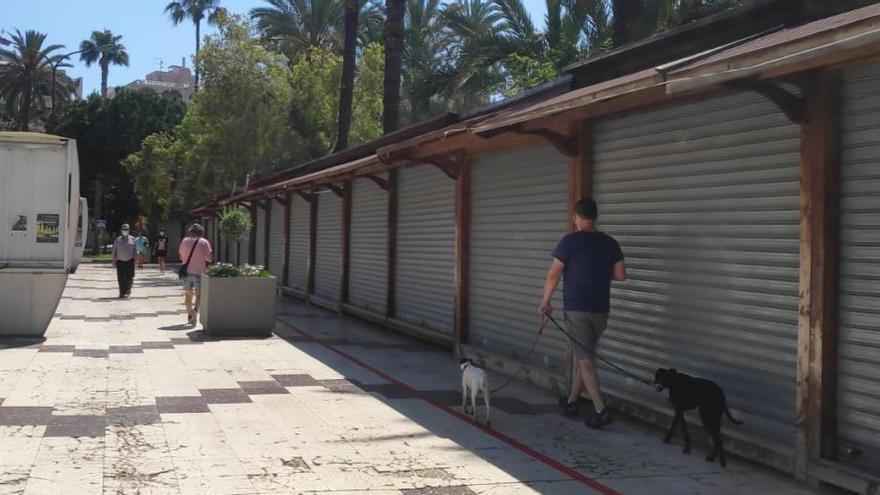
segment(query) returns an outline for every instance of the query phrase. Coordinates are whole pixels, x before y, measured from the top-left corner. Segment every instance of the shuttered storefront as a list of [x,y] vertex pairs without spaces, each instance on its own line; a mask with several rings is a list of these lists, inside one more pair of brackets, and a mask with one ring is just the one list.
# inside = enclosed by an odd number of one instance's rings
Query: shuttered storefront
[[[671,367],[690,374],[715,380],[724,388],[734,413],[746,421],[744,426],[724,429],[728,433],[758,443],[789,456],[794,445],[798,306],[799,194],[799,130],[771,103],[755,93],[722,96],[601,121],[595,126],[595,197],[599,204],[599,227],[619,240],[626,256],[630,280],[613,286],[611,317],[600,352],[620,366],[650,378],[658,367]],[[615,395],[668,412],[664,394],[605,369],[603,384]]]
[[842,109],[841,230],[838,371],[838,396],[837,413],[840,459],[870,469],[875,476],[880,475],[880,64],[844,72]]
[[338,303],[339,299],[341,260],[341,236],[342,202],[341,198],[331,191],[325,190],[317,194],[318,200],[318,215],[316,235],[315,283],[314,296],[327,304],[334,305]]
[[288,284],[292,288],[302,293],[306,291],[308,286],[309,238],[310,204],[298,194],[292,194],[291,199],[290,225],[289,260]]
[[[542,297],[544,279],[551,260],[551,252],[568,227],[568,184],[569,160],[551,147],[535,147],[478,159],[471,163],[471,196],[469,291],[469,343],[503,355],[514,356],[540,366],[550,365],[560,368],[557,372],[565,373],[565,346],[559,332],[545,332],[533,355],[526,357],[538,327],[537,309]],[[557,297],[554,307],[561,309],[561,298]]]
[[239,250],[240,242],[227,242],[228,250],[228,262],[232,264],[240,264],[239,257]]
[[350,304],[384,315],[386,308],[387,280],[387,229],[389,192],[381,188],[375,183],[366,179],[357,179],[353,181],[351,222],[350,226],[349,297]]
[[395,277],[396,295],[396,318],[413,324],[451,336],[453,331],[454,265],[454,228],[455,182],[434,166],[418,165],[401,169],[399,173],[398,187],[397,262]]
[[256,209],[256,223],[255,228],[256,240],[255,244],[256,248],[254,255],[255,264],[265,266],[266,262],[265,257],[265,239],[267,224],[267,214],[266,210],[258,206]]
[[280,282],[283,277],[284,261],[285,235],[285,206],[277,201],[272,200],[269,223],[270,225],[270,239],[268,269]]

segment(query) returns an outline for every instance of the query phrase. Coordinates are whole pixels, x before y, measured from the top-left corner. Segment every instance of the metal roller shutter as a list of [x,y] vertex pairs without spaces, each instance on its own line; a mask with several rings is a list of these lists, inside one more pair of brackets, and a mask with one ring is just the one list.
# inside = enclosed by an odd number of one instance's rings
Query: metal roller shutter
[[270,217],[270,241],[268,266],[270,273],[280,280],[283,278],[285,237],[284,239],[285,217],[285,206],[273,200]]
[[387,243],[388,193],[372,181],[365,179],[353,180],[351,222],[349,299],[352,304],[384,315],[386,309],[387,281]]
[[316,236],[315,284],[314,295],[319,299],[331,304],[338,303],[340,294],[341,242],[342,199],[330,191],[323,191],[318,194],[318,214]]
[[397,264],[395,277],[396,293],[396,318],[422,327],[449,335],[453,334],[454,278],[454,226],[455,182],[434,166],[420,165],[404,168],[399,172],[398,187]]
[[[243,236],[243,237],[238,244],[239,256],[239,264],[246,264],[250,262],[249,254],[250,250],[250,239],[251,231],[247,231]],[[251,216],[249,210],[245,208],[241,208],[245,215]],[[253,229],[257,226],[252,225],[251,229]]]
[[[551,260],[551,252],[568,227],[568,188],[569,160],[551,147],[535,147],[478,159],[471,164],[471,215],[468,306],[469,310],[469,343],[484,347],[493,352],[525,358],[538,328],[537,308],[541,300],[544,280]],[[549,331],[543,336],[528,362],[542,366],[552,365],[565,371],[565,345],[560,333]],[[561,290],[553,307],[561,308]]]
[[228,263],[234,264],[234,265],[239,263],[238,253],[240,242],[230,242],[226,244],[228,245],[227,253]]
[[267,223],[267,211],[261,207],[257,207],[256,212],[256,223],[255,227],[256,239],[255,248],[256,246],[255,259],[255,264],[264,266],[266,265],[265,254],[265,239]]
[[842,110],[841,227],[837,418],[840,458],[872,470],[875,475],[880,474],[880,64],[844,72]]
[[293,194],[291,198],[290,225],[289,264],[288,282],[291,287],[303,293],[307,290],[308,284],[309,249],[309,232],[310,204],[298,194]]
[[[789,122],[773,104],[754,93],[729,95],[623,116],[598,123],[595,129],[595,198],[599,205],[599,226],[620,241],[627,261],[630,281],[613,285],[611,315],[601,352],[615,363],[648,378],[660,367],[671,367],[687,373],[717,381],[725,389],[730,406],[745,419],[745,425],[725,431],[789,456],[794,446],[798,309],[799,219],[799,127]],[[664,395],[607,369],[602,378],[608,390],[621,397],[668,412]]]

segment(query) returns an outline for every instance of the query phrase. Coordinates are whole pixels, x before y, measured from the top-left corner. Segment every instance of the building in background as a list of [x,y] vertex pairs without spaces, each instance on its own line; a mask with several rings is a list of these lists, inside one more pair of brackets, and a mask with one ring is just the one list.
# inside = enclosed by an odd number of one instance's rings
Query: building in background
[[[120,87],[134,91],[151,91],[161,95],[173,98],[178,98],[187,103],[190,101],[194,92],[194,78],[191,70],[185,66],[185,58],[180,65],[171,65],[168,70],[159,70],[151,72],[142,80],[136,80]],[[108,90],[108,96],[112,98],[119,87]]]

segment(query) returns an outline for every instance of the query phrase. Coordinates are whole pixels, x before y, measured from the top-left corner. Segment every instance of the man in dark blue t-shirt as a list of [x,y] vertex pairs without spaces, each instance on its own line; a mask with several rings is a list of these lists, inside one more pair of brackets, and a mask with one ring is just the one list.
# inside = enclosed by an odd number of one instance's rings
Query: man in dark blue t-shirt
[[622,281],[626,279],[626,269],[623,255],[619,245],[612,237],[596,230],[597,206],[593,199],[583,198],[576,203],[574,220],[576,231],[562,238],[552,253],[554,259],[546,278],[543,299],[539,309],[541,316],[552,313],[551,300],[560,279],[564,279],[563,296],[565,317],[568,331],[577,342],[568,341],[575,365],[572,374],[572,384],[569,396],[560,398],[560,404],[567,414],[577,415],[577,401],[585,387],[591,399],[595,410],[586,423],[590,427],[599,428],[613,421],[601,395],[594,359],[599,339],[606,326],[610,307],[610,286],[612,280]]

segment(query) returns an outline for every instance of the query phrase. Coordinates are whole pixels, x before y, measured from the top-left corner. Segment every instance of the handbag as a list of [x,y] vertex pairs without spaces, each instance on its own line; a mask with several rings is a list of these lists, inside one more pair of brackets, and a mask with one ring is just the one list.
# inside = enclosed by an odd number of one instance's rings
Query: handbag
[[188,266],[191,260],[195,250],[199,243],[201,239],[197,238],[192,247],[189,255],[187,259],[186,263],[181,264],[178,270],[178,276],[180,280],[187,276],[188,272]]

